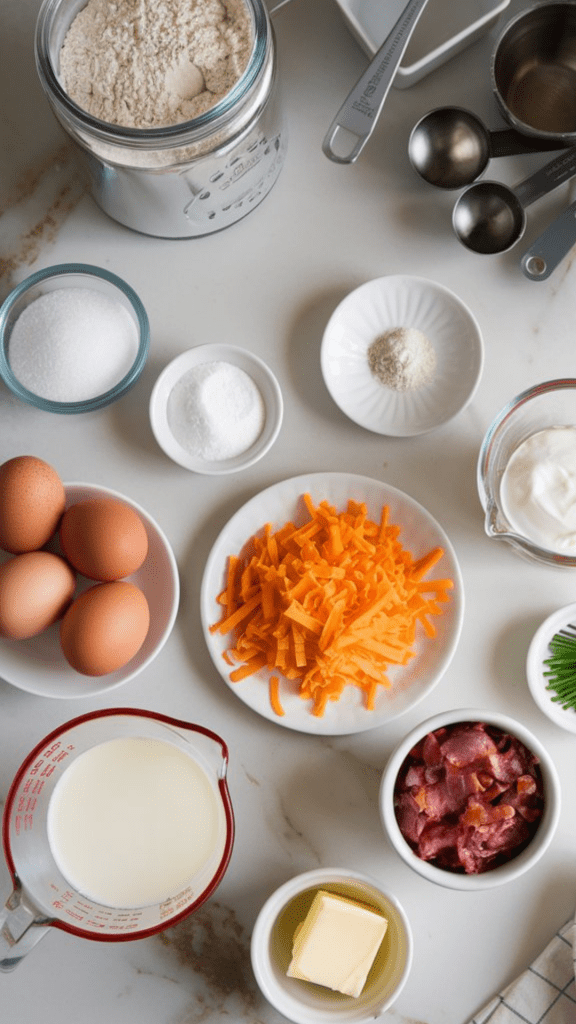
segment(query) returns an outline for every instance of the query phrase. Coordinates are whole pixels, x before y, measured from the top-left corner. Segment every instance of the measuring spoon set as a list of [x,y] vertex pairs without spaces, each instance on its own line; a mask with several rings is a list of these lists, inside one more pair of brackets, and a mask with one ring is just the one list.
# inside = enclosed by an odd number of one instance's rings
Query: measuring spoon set
[[[462,108],[448,106],[431,111],[416,124],[409,139],[408,154],[413,168],[428,183],[443,189],[465,188],[454,206],[452,224],[459,241],[470,250],[482,254],[505,253],[521,239],[526,227],[526,208],[576,174],[576,145],[567,150],[563,136],[555,131],[547,137],[525,135],[513,128],[491,132],[477,116]],[[401,59],[428,0],[407,0],[395,24],[348,95],[328,129],[322,146],[324,154],[337,163],[354,163],[374,130]],[[556,219],[523,256],[521,262],[522,271],[530,280],[543,280],[551,273],[576,241],[576,203]],[[477,182],[493,157],[563,150],[545,166],[512,188],[496,181]],[[513,125],[516,120],[503,104],[507,118]],[[278,7],[289,0],[279,0]]]
[[[408,155],[413,168],[428,183],[445,190],[464,189],[454,207],[452,219],[453,228],[459,241],[470,250],[482,254],[505,253],[521,239],[526,227],[526,208],[576,175],[576,146],[565,149],[559,141],[529,138],[512,129],[489,131],[477,116],[459,107],[443,107],[429,112],[416,124],[409,138]],[[522,271],[531,280],[543,280],[549,276],[576,242],[576,201],[553,222],[520,259]],[[494,157],[555,150],[560,153],[548,163],[513,187],[491,180],[476,181]]]

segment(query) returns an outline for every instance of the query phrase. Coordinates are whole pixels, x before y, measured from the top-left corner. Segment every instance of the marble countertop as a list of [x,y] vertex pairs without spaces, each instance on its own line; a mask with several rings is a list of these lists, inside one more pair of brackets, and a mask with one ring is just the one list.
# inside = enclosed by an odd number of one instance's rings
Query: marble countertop
[[[121,705],[155,710],[211,727],[230,747],[229,784],[238,827],[233,857],[219,889],[198,913],[160,937],[110,946],[52,931],[15,971],[0,978],[0,1018],[6,1022],[55,1024],[80,1014],[85,1024],[218,1024],[227,1020],[279,1024],[282,1019],[258,992],[249,961],[250,936],[258,911],[273,889],[298,873],[320,866],[344,866],[371,874],[399,898],[412,924],[415,946],[413,969],[403,992],[385,1019],[403,1024],[462,1024],[531,961],[575,908],[576,884],[574,865],[574,736],[553,725],[533,703],[525,678],[526,653],[535,628],[554,610],[575,600],[573,575],[524,561],[503,543],[486,538],[476,486],[476,459],[487,425],[508,400],[531,384],[574,373],[574,267],[571,255],[547,282],[530,283],[519,270],[520,253],[573,196],[566,184],[531,209],[524,240],[505,256],[481,257],[464,250],[451,231],[453,195],[428,188],[409,167],[406,142],[413,124],[430,108],[457,102],[497,126],[488,70],[496,30],[410,89],[392,89],[375,133],[355,166],[336,166],[320,150],[324,133],[366,61],[332,0],[294,0],[274,15],[283,96],[291,132],[285,166],[269,197],[243,221],[205,238],[175,241],[140,236],[106,218],[80,184],[70,146],[48,109],[35,74],[32,39],[39,0],[4,0],[0,14],[0,299],[31,271],[62,261],[99,264],[127,279],[143,300],[152,323],[150,359],[136,387],[117,404],[87,416],[61,417],[31,409],[0,388],[0,461],[29,452],[55,465],[62,478],[104,484],[133,498],[157,520],[173,545],[181,577],[182,600],[175,628],[157,660],[120,690],[94,698],[63,700],[38,698],[0,681],[0,798],[27,752],[51,729],[87,710]],[[200,626],[199,588],[205,562],[219,531],[237,509],[260,490],[287,477],[318,471],[356,472],[384,481],[414,497],[440,522],[454,545],[463,573],[466,601],[463,631],[455,656],[439,685],[411,713],[356,736],[318,737],[280,728],[247,708],[224,684],[210,660]],[[378,783],[388,756],[399,739],[423,718],[452,707],[483,707],[511,714],[533,731],[552,754],[561,777],[563,804],[559,828],[544,858],[521,879],[483,893],[465,894],[434,886],[407,869],[384,836],[377,810]],[[329,314],[348,292],[370,278],[399,273],[431,278],[457,293],[477,316],[485,342],[484,373],[473,401],[456,419],[435,432],[410,439],[386,438],[355,425],[335,406],[323,383],[318,354]],[[147,404],[156,378],[170,359],[193,345],[220,342],[239,344],[265,359],[279,379],[286,404],[282,431],[272,450],[249,470],[221,478],[195,475],[170,462],[153,440]],[[513,183],[544,162],[543,156],[521,156],[493,162],[488,175]],[[0,864],[0,893],[9,896],[9,874]],[[512,0],[507,16],[525,6]]]

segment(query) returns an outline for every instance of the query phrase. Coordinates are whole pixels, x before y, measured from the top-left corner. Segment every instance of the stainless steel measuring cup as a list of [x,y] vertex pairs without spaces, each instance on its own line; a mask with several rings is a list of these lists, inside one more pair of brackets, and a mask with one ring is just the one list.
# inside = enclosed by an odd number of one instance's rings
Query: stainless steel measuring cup
[[528,5],[507,23],[496,43],[491,68],[492,87],[497,102],[504,117],[513,127],[530,136],[559,140],[573,145],[576,141],[576,3],[547,1]]
[[576,147],[572,147],[559,155],[547,164],[512,188],[500,182],[485,180],[471,185],[462,192],[454,207],[452,221],[454,230],[460,242],[470,250],[480,254],[493,254],[507,252],[522,236],[526,226],[526,208],[576,174]]
[[543,151],[553,151],[563,148],[562,142],[531,139],[510,128],[490,131],[477,115],[457,106],[444,106],[430,111],[419,120],[412,130],[408,144],[408,154],[412,167],[426,182],[439,188],[449,190],[462,188],[476,180],[484,172],[491,158]]
[[[409,0],[402,13],[350,93],[334,119],[324,139],[322,148],[325,155],[334,162],[347,164],[355,162],[374,129],[396,72],[421,14],[428,0]],[[344,149],[339,153],[333,148],[339,137]]]
[[526,277],[534,281],[546,280],[553,272],[576,244],[576,200],[556,218],[549,225],[524,253],[521,259],[521,268]]
[[[148,711],[114,707],[75,718],[49,734],[33,749],[19,768],[8,794],[2,823],[4,852],[13,882],[13,890],[0,914],[0,971],[11,971],[53,926],[78,937],[111,942],[145,937],[157,933],[189,915],[209,897],[224,876],[231,854],[234,835],[234,818],[226,781],[228,750],[222,739],[206,728]],[[71,766],[75,769],[83,756],[112,741],[135,739],[148,746],[167,744],[192,760],[205,793],[209,795],[209,820],[198,820],[197,829],[211,836],[204,859],[176,889],[163,894],[159,902],[125,906],[105,905],[83,892],[63,873],[56,858],[49,830],[49,809],[54,792]],[[178,771],[164,771],[174,815],[178,817],[190,795],[183,785],[178,788]],[[147,866],[145,828],[137,837],[143,852],[122,867],[132,875]],[[115,857],[107,848],[108,833],[101,835],[93,821],[88,822],[86,834],[106,846],[105,856]],[[136,790],[120,787],[114,797],[120,814]],[[81,806],[89,810],[94,803],[82,789]],[[74,817],[69,823],[72,833],[81,827]],[[147,778],[158,769],[154,760],[149,767]],[[147,789],[141,798],[150,796]]]

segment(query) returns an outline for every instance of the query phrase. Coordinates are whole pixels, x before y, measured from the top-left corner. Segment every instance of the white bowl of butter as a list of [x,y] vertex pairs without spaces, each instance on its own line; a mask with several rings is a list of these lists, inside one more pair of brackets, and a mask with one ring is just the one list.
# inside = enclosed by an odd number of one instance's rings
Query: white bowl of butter
[[321,868],[307,872],[288,881],[270,896],[260,911],[252,934],[251,949],[252,967],[261,992],[277,1010],[296,1024],[326,1024],[370,1021],[387,1010],[400,994],[410,971],[413,949],[411,929],[404,911],[394,896],[382,889],[377,880],[353,870]]

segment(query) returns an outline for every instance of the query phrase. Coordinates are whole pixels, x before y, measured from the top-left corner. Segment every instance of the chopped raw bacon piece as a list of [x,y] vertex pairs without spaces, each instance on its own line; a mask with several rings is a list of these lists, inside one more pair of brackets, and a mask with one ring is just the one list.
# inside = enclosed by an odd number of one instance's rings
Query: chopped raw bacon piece
[[460,820],[463,824],[477,828],[480,826],[488,825],[501,820],[510,818],[515,815],[515,809],[509,804],[496,804],[498,805],[485,804],[470,800]]
[[496,746],[491,738],[484,730],[475,725],[469,728],[459,725],[450,731],[447,738],[441,743],[441,751],[444,759],[458,768],[470,765],[495,755],[497,750]]
[[413,797],[410,793],[404,792],[398,798],[395,809],[398,822],[403,835],[412,844],[417,844],[421,833],[426,823],[426,818],[421,812]]
[[425,786],[424,785],[426,781],[426,767],[423,765],[411,765],[406,773],[405,784],[408,788]]
[[490,759],[493,775],[496,780],[509,784],[515,782],[517,778],[525,772],[532,762],[532,757],[525,748],[516,741],[513,741],[508,749],[504,752],[500,751],[494,754]]
[[531,794],[536,791],[536,783],[534,778],[529,775],[522,775],[517,780],[516,784],[518,793],[525,794],[529,793]]
[[423,743],[422,752],[423,759],[426,765],[431,766],[441,765],[443,759],[441,747],[437,737],[434,733],[430,733],[425,738]]
[[425,826],[420,836],[418,851],[420,857],[425,860],[432,860],[444,854],[454,848],[457,842],[459,833],[459,829],[456,825],[449,827],[438,823]]
[[463,873],[482,873],[513,858],[527,845],[538,827],[544,807],[543,784],[537,758],[515,737],[482,722],[462,722],[430,732],[410,752],[399,772],[395,790],[395,808],[398,824],[404,837],[418,856],[446,870]]

